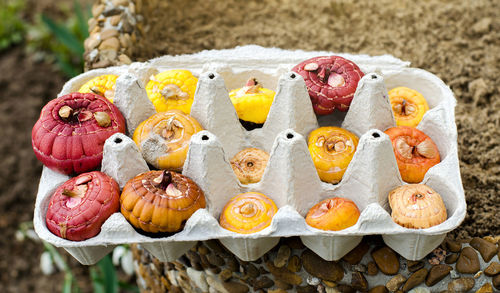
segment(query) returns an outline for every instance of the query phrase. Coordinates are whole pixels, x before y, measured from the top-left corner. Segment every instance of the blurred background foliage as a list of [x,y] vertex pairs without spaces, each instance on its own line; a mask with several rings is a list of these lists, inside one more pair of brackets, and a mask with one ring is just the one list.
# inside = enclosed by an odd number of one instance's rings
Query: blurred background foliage
[[60,16],[56,18],[42,13],[37,13],[33,16],[31,21],[26,21],[25,9],[29,9],[25,0],[1,0],[2,4],[0,7],[0,52],[20,43],[25,42],[26,53],[31,56],[38,62],[46,62],[54,65],[69,78],[77,75],[83,71],[83,55],[84,51],[83,42],[88,36],[88,28],[87,21],[91,15],[91,10],[90,5],[86,5],[82,6],[79,1],[75,1],[70,5],[62,2],[58,7]]

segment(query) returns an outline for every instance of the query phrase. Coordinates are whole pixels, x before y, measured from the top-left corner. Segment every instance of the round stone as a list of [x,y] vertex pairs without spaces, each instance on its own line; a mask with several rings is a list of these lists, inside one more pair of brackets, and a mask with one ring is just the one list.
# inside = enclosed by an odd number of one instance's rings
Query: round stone
[[257,279],[253,282],[253,286],[254,290],[257,290],[267,288],[274,286],[274,281],[272,281],[269,277],[265,276],[262,277],[258,279]]
[[436,284],[447,276],[452,269],[452,267],[448,265],[444,264],[438,264],[440,265],[436,265],[432,266],[427,277],[425,282],[428,287],[434,286]]
[[274,260],[274,266],[280,268],[286,265],[287,262],[289,257],[290,257],[291,251],[290,247],[286,245],[281,245],[279,249],[276,257]]
[[448,238],[446,240],[446,246],[449,251],[457,253],[460,252],[461,248],[461,244],[459,242],[452,240]]
[[478,289],[475,293],[492,293],[494,292],[493,289],[492,285],[489,283],[485,283],[482,287]]
[[342,280],[344,275],[344,271],[342,267],[336,262],[332,261],[327,261],[323,259],[310,250],[305,250],[302,254],[301,258],[302,260],[304,269],[309,273],[314,276],[322,279],[330,281],[335,282]]
[[497,252],[497,246],[494,244],[488,241],[478,237],[474,237],[470,242],[469,244],[474,248],[479,251],[482,257],[485,262],[489,262],[495,255]]
[[275,277],[275,279],[279,280],[288,284],[295,285],[299,285],[302,283],[302,279],[300,276],[293,273],[286,268],[285,267],[279,268],[275,267],[272,261],[266,261],[266,266],[271,274]]
[[456,270],[461,273],[468,274],[474,274],[480,270],[480,264],[478,256],[476,252],[473,248],[469,247],[466,247],[462,249],[462,250],[456,264]]
[[389,292],[387,288],[385,286],[381,285],[374,287],[368,291],[370,292],[368,293],[387,293]]
[[368,288],[368,283],[367,281],[361,272],[353,272],[352,275],[351,282],[351,286],[355,289],[359,291],[366,291]]
[[491,277],[496,275],[500,273],[500,263],[496,262],[492,262],[484,271],[484,272],[486,275]]
[[451,292],[466,292],[470,290],[474,287],[475,283],[475,279],[468,277],[464,277],[451,281],[448,285],[448,291]]
[[245,293],[249,291],[249,287],[244,284],[239,282],[227,282],[223,283],[223,286],[227,292],[232,293]]
[[370,247],[368,243],[365,241],[361,241],[357,246],[342,258],[345,261],[352,265],[356,265],[357,264],[361,261],[363,257],[368,251]]
[[428,271],[426,268],[422,268],[411,275],[406,282],[403,287],[403,291],[408,291],[419,285],[424,282],[428,273]]
[[378,249],[371,252],[372,257],[377,265],[377,266],[384,274],[389,275],[394,275],[398,273],[400,265],[399,260],[396,254],[393,250],[386,246]]
[[112,37],[105,40],[103,40],[99,46],[99,50],[112,50],[116,51],[119,49],[120,45],[118,38],[114,37]]
[[406,281],[406,279],[403,275],[399,274],[395,276],[390,280],[386,283],[386,287],[389,291],[394,292],[400,288],[402,284]]
[[453,253],[451,254],[447,256],[446,255],[445,262],[447,264],[452,264],[456,262],[458,258],[458,253]]
[[500,290],[500,274],[497,275],[493,277],[492,276],[492,281],[493,285],[496,289]]
[[301,270],[302,264],[301,260],[300,259],[297,255],[293,255],[289,260],[287,267],[287,269],[291,271],[292,272],[298,272]]

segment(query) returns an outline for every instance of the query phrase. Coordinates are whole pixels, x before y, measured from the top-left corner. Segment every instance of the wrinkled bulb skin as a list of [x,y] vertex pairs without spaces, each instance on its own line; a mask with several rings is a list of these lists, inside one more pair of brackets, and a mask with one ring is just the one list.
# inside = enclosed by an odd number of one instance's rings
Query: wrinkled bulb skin
[[119,210],[119,202],[120,190],[117,182],[107,175],[99,171],[84,173],[67,181],[57,188],[52,196],[47,210],[46,219],[47,228],[55,235],[62,238],[74,241],[82,241],[93,237],[99,234],[102,225],[111,215]]
[[72,93],[52,100],[42,109],[40,117],[33,127],[32,134],[32,144],[36,157],[47,167],[58,172],[69,175],[78,174],[97,169],[101,164],[103,153],[103,146],[106,139],[117,132],[125,133],[126,127],[125,119],[115,105],[105,98],[91,93]]
[[388,200],[392,211],[391,214],[392,219],[398,224],[406,228],[415,229],[425,229],[443,223],[447,218],[447,213],[445,205],[440,195],[431,188],[423,184],[409,184],[407,185],[401,186],[393,190],[389,193]]
[[230,163],[232,168],[234,172],[241,184],[256,183],[260,181],[263,175],[269,160],[269,154],[262,150],[255,148],[247,148],[237,153],[231,160]]
[[312,159],[319,176],[322,181],[335,184],[340,182],[356,151],[359,139],[356,135],[343,128],[330,126],[328,127],[321,127],[312,131],[309,136],[308,141],[308,148]]
[[326,115],[331,113],[336,109],[343,111],[347,111],[354,96],[358,83],[364,74],[356,64],[349,60],[338,56],[323,56],[309,59],[295,66],[292,70],[302,76],[304,80],[308,90],[314,110],[317,115]]
[[263,230],[271,224],[273,216],[274,216],[278,209],[274,202],[264,194],[256,192],[248,192],[237,195],[227,202],[220,216],[220,225],[225,229],[242,234],[251,234]]
[[439,151],[435,143],[423,132],[413,127],[401,126],[388,128],[385,132],[391,140],[395,156],[401,176],[402,180],[408,183],[418,183],[423,180],[426,173],[429,169],[441,161]]
[[201,208],[206,208],[206,203],[204,193],[191,179],[181,174],[175,172],[163,170],[164,171],[151,171],[140,174],[128,181],[123,189],[120,199],[120,211],[130,224],[136,228],[148,233],[172,233],[177,232],[183,229],[186,222],[194,212]]

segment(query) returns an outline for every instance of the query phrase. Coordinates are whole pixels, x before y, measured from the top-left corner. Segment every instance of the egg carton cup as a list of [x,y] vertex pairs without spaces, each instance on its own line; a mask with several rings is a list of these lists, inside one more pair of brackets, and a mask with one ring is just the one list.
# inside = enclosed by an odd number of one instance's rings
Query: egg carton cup
[[[182,173],[196,182],[205,193],[207,208],[196,211],[189,219],[183,230],[168,237],[154,238],[139,234],[120,213],[115,213],[103,224],[100,234],[88,240],[76,242],[57,237],[48,230],[44,221],[50,198],[56,187],[70,178],[44,167],[37,196],[34,217],[35,230],[41,238],[56,246],[64,248],[82,264],[94,264],[117,245],[138,243],[161,261],[172,261],[185,253],[198,241],[217,239],[244,262],[256,260],[276,245],[281,237],[300,236],[305,245],[326,260],[338,260],[355,247],[365,235],[380,234],[387,245],[409,260],[421,259],[440,244],[448,232],[456,228],[465,218],[466,204],[459,169],[457,150],[457,134],[454,116],[455,99],[450,89],[436,76],[423,70],[409,67],[409,63],[387,55],[374,57],[363,55],[337,54],[355,62],[365,74],[359,83],[349,111],[345,113],[336,111],[332,115],[315,117],[303,78],[290,70],[295,65],[311,57],[335,54],[330,52],[289,51],[255,46],[247,46],[226,50],[204,51],[193,55],[165,56],[142,63],[89,71],[66,82],[60,96],[75,91],[90,78],[103,74],[119,74],[114,101],[126,118],[128,134],[132,134],[137,125],[155,112],[146,94],[144,85],[152,74],[169,69],[189,69],[199,78],[191,114],[206,129],[192,136],[189,149]],[[418,128],[431,137],[438,147],[442,162],[429,169],[422,182],[440,193],[446,206],[448,217],[442,224],[425,229],[406,229],[391,220],[388,195],[391,190],[406,183],[401,179],[389,137],[383,131],[395,124],[386,89],[397,86],[408,86],[422,93],[427,100],[430,110],[426,112]],[[306,140],[311,130],[326,125],[346,128],[360,137],[356,152],[340,183],[333,185],[320,180],[309,153]],[[270,226],[254,234],[240,234],[223,229],[217,221],[227,201],[237,194],[250,191],[261,192],[272,198],[279,208]],[[265,87],[276,89],[276,95],[263,128],[247,131],[241,126],[227,91],[241,86],[250,77],[256,77]],[[109,138],[104,145],[102,171],[114,178],[122,189],[129,179],[149,169],[136,145],[128,135],[118,133]],[[310,208],[321,200],[336,196],[353,200],[362,212],[355,226],[339,231],[324,231],[307,226],[305,216]],[[260,183],[241,185],[232,170],[229,161],[237,152],[248,147],[257,147],[270,153],[269,161]]]

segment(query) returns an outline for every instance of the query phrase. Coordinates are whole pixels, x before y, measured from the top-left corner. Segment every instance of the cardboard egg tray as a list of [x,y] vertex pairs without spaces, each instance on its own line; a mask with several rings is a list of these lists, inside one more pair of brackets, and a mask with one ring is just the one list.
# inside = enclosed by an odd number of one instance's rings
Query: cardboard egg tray
[[[356,246],[364,235],[380,234],[388,246],[409,260],[421,259],[439,245],[447,233],[457,227],[465,217],[466,205],[459,169],[457,150],[457,134],[454,116],[455,99],[449,87],[434,75],[388,55],[380,56],[337,54],[355,62],[365,74],[359,83],[350,110],[346,113],[335,111],[332,115],[315,117],[303,78],[289,69],[308,58],[335,54],[331,52],[288,51],[251,45],[227,50],[204,51],[193,55],[165,56],[147,62],[90,71],[73,78],[64,85],[60,96],[75,91],[89,79],[102,74],[118,74],[114,102],[126,118],[129,136],[122,134],[114,134],[105,143],[102,171],[113,177],[122,188],[127,181],[138,174],[149,170],[137,147],[130,137],[137,125],[156,112],[146,94],[145,85],[151,75],[169,69],[188,69],[199,78],[191,113],[205,129],[192,137],[183,172],[204,190],[208,208],[196,211],[187,222],[183,230],[169,237],[153,238],[137,233],[120,213],[113,214],[104,224],[100,233],[96,237],[80,242],[69,241],[53,235],[46,227],[45,217],[50,198],[56,187],[70,178],[44,167],[37,196],[34,217],[35,230],[41,238],[56,246],[64,248],[82,264],[94,264],[119,244],[138,243],[161,261],[171,261],[181,256],[200,240],[217,239],[240,259],[247,261],[256,260],[278,243],[280,237],[300,236],[305,245],[326,260],[338,260]],[[382,132],[395,124],[388,97],[387,90],[399,86],[406,86],[421,92],[430,106],[418,128],[431,137],[438,147],[442,161],[427,172],[423,182],[441,194],[449,217],[444,223],[427,229],[406,229],[392,221],[387,196],[392,189],[405,184],[401,179],[389,137]],[[334,185],[320,181],[307,148],[308,133],[319,126],[340,126],[353,132],[360,137],[357,150],[340,183]],[[218,218],[226,202],[235,195],[248,191],[262,192],[273,199],[279,209],[270,226],[259,232],[250,235],[234,233],[219,227]],[[241,87],[249,77],[256,77],[266,88],[276,89],[276,96],[263,128],[247,131],[242,127],[228,95],[228,90]],[[304,218],[310,208],[321,200],[335,196],[349,198],[355,202],[362,214],[355,226],[339,231],[323,231],[308,226]],[[229,161],[237,152],[248,147],[258,147],[270,153],[270,159],[260,183],[241,185],[232,171]]]

